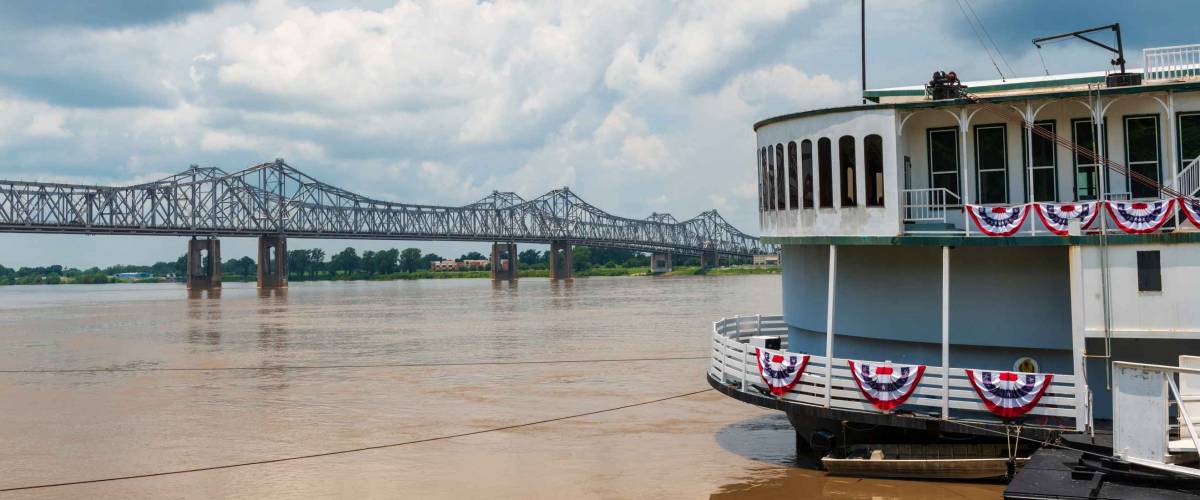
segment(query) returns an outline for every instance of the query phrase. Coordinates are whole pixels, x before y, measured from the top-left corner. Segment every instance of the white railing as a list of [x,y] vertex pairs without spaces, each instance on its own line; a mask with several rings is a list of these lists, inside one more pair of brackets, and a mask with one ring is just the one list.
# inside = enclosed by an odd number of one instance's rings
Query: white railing
[[[1200,411],[1200,357],[1179,356],[1181,367],[1113,361],[1113,447],[1114,455],[1128,462],[1200,478],[1200,469],[1175,465],[1180,462],[1179,455],[1195,455],[1200,448],[1200,436],[1197,432],[1197,415]],[[1170,403],[1174,404],[1180,439],[1171,440]]]
[[1200,187],[1200,156],[1190,161],[1178,174],[1175,180],[1174,189],[1181,194],[1188,196],[1195,196]]
[[1144,80],[1149,81],[1180,79],[1200,76],[1200,44],[1150,48],[1143,49],[1144,63]]
[[[759,376],[754,350],[745,340],[752,336],[771,336],[783,339],[782,349],[786,349],[787,326],[779,315],[767,316],[758,315],[724,318],[713,323],[712,340],[712,361],[708,372],[716,381],[736,387],[741,391],[757,394],[765,393],[765,385]],[[948,381],[941,366],[927,365],[917,389],[899,409],[949,420],[996,422],[971,386],[964,369],[950,367]],[[831,381],[825,377],[828,364],[827,357],[812,355],[799,383],[779,399],[796,404],[855,411],[878,412],[862,395],[844,358],[833,358]],[[1024,426],[1076,429],[1076,420],[1085,407],[1078,404],[1076,397],[1076,376],[1063,374],[1054,374],[1051,385],[1036,407],[1026,415]],[[957,410],[965,413],[952,417],[944,409]]]
[[904,222],[940,222],[945,223],[947,219],[947,207],[960,205],[959,198],[956,194],[944,188],[922,188],[918,189],[903,189],[904,201]]

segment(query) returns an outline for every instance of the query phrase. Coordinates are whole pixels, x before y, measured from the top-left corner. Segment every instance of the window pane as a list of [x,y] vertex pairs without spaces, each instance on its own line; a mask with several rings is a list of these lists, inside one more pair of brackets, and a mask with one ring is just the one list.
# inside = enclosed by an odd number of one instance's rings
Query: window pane
[[1098,180],[1095,171],[1095,167],[1079,167],[1076,172],[1076,194],[1077,200],[1096,200],[1098,189],[1097,184]]
[[842,201],[842,206],[852,206],[856,205],[856,161],[854,140],[852,136],[844,136],[839,139],[840,174]]
[[1033,192],[1036,201],[1052,201],[1057,199],[1057,195],[1055,187],[1056,181],[1055,176],[1056,170],[1052,168],[1037,168],[1032,171],[1033,183]]
[[978,160],[977,164],[980,170],[987,170],[1002,169],[1006,167],[1005,132],[1004,127],[981,127],[976,129],[976,152]]
[[988,171],[980,173],[979,200],[982,203],[1006,203],[1005,185],[1006,179],[1005,171]]
[[794,142],[789,142],[788,147],[788,174],[789,196],[789,207],[793,209],[799,208],[798,170],[797,161],[797,144]]
[[884,206],[883,163],[882,138],[878,135],[869,135],[864,138],[865,179],[866,195],[866,204],[870,206]]
[[833,196],[832,189],[833,185],[832,158],[831,140],[827,138],[821,138],[818,142],[818,160],[820,193],[819,195],[821,207],[833,207]]
[[767,185],[767,190],[766,197],[767,201],[766,208],[769,210],[773,210],[775,206],[775,179],[774,148],[772,145],[767,148],[767,155],[768,169],[766,185]]
[[[1032,151],[1033,166],[1049,166],[1056,165],[1055,156],[1055,143],[1051,140],[1031,133],[1033,146]],[[1044,124],[1038,124],[1038,126],[1053,133],[1056,131],[1053,123],[1046,123]]]
[[1156,118],[1152,117],[1126,119],[1127,133],[1127,153],[1129,162],[1148,161],[1158,161],[1158,139]]
[[957,171],[958,156],[957,145],[957,132],[953,130],[941,130],[929,132],[930,164],[931,172],[953,172]]
[[804,207],[809,208],[813,207],[813,192],[814,188],[813,181],[813,173],[812,142],[809,140],[804,140],[801,145],[801,159],[804,184]]
[[1179,116],[1179,126],[1178,130],[1179,136],[1181,156],[1181,166],[1185,166],[1194,159],[1200,156],[1200,114],[1188,114]]
[[[1130,179],[1130,191],[1133,198],[1140,198],[1159,197],[1159,192],[1157,188],[1135,179]],[[1152,179],[1157,179],[1158,171],[1158,163],[1141,163],[1139,164],[1132,164],[1129,166],[1130,170],[1137,173]]]
[[[1095,151],[1094,142],[1094,128],[1090,120],[1084,120],[1082,121],[1077,121],[1073,123],[1074,129],[1074,142],[1081,147],[1090,151]],[[1080,163],[1092,163],[1092,160],[1079,156],[1078,159]]]
[[776,184],[776,208],[781,210],[786,209],[786,178],[785,174],[786,167],[784,163],[784,149],[782,144],[775,145],[776,171],[776,176],[775,180]]
[[767,175],[766,164],[766,152],[765,148],[760,148],[759,155],[759,199],[760,203],[759,206],[760,210],[765,210],[766,206],[766,188],[765,184]]
[[950,192],[957,193],[959,189],[957,174],[935,174],[932,179],[932,187],[937,188],[943,188],[949,190]]

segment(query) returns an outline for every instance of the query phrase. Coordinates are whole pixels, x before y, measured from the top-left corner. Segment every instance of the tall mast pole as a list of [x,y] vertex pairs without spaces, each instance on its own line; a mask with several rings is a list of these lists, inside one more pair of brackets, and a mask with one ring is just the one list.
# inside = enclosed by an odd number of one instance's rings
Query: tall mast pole
[[865,4],[866,0],[861,0],[860,7],[860,45],[861,67],[861,80],[862,100],[863,104],[867,104],[867,99],[865,95],[866,87],[866,69],[865,34]]

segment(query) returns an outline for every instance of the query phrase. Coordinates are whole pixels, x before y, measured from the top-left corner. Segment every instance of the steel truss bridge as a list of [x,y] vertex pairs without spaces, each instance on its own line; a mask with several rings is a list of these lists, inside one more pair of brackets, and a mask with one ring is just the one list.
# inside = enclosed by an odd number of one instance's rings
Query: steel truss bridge
[[738,230],[712,210],[682,222],[667,214],[654,214],[642,220],[616,216],[591,205],[566,188],[554,190],[530,201],[510,192],[496,192],[472,204],[457,207],[395,203],[368,198],[319,181],[279,160],[230,173],[217,168],[196,167],[155,182],[119,187],[0,180],[0,232],[79,234],[151,235],[207,237],[277,236],[287,238],[436,240],[546,243],[557,242],[672,254],[747,256],[771,251],[757,239]]

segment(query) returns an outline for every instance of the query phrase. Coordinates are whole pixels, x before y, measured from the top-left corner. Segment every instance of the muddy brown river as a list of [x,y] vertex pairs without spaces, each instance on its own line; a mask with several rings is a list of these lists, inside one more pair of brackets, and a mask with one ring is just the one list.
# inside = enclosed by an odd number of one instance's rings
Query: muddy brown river
[[[482,362],[707,356],[711,321],[723,315],[779,312],[779,276],[588,278],[562,284],[529,277],[514,286],[473,279],[378,282],[295,283],[285,292],[262,294],[251,284],[229,284],[217,295],[189,296],[181,286],[168,284],[0,286],[0,369],[256,368],[248,369],[0,374],[0,489],[272,459],[449,435],[599,410],[707,388],[704,359],[588,363],[471,365]],[[840,479],[797,466],[793,435],[782,413],[755,408],[710,391],[695,396],[547,424],[410,445],[293,461],[156,477],[4,493],[0,498],[763,498],[999,498],[1000,485]],[[304,369],[296,366],[424,364],[433,365]]]

